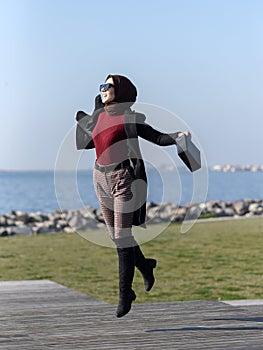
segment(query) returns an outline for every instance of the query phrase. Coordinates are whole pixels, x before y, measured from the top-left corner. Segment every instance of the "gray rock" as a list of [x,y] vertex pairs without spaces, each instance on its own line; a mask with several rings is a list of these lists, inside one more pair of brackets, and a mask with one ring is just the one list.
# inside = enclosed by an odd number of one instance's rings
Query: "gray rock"
[[52,221],[45,221],[41,223],[38,222],[34,224],[33,230],[36,234],[45,233],[52,233],[57,231],[56,228],[56,224]]
[[69,225],[67,221],[63,219],[59,219],[61,220],[57,220],[55,223],[57,232],[58,231],[63,231],[65,227],[67,227]]
[[229,201],[225,201],[227,202],[224,202],[225,208],[233,208],[233,202]]
[[96,209],[92,207],[88,206],[89,207],[81,208],[79,211],[79,212],[84,218],[93,219],[93,220],[96,219]]
[[0,216],[0,226],[5,227],[7,226],[7,218],[4,214],[3,216]]
[[226,207],[224,210],[225,216],[229,216],[230,217],[235,215],[235,211],[234,210],[232,207]]
[[27,224],[29,219],[29,215],[26,213],[22,211],[18,211],[14,212],[16,213],[16,221],[19,221],[25,224]]
[[8,219],[13,220],[15,221],[16,219],[16,212],[14,211],[12,211],[7,215]]
[[186,207],[179,207],[173,215],[172,217],[171,215],[171,222],[175,223],[182,222],[184,220],[186,213],[186,209],[187,211]]
[[212,201],[209,203],[211,208],[214,209],[218,208],[222,208],[224,206],[222,202],[223,201],[216,200],[214,201]]
[[97,220],[101,223],[105,224],[105,221],[103,217],[102,211],[100,209],[96,209],[95,213],[96,217],[96,221]]
[[86,219],[78,212],[74,212],[71,217],[68,218],[68,225],[73,228],[76,229],[80,228],[86,225]]
[[185,216],[176,214],[177,215],[174,215],[171,219],[171,223],[179,223],[184,221]]
[[174,204],[167,202],[168,203],[163,203],[159,205],[152,204],[148,206],[146,211],[147,215],[147,220],[151,220],[157,222],[164,221],[162,222],[171,221],[171,217],[172,217],[177,214],[178,206]]
[[263,207],[261,203],[259,202],[254,202],[256,203],[251,203],[249,206],[248,210],[250,214],[255,215],[262,215],[263,211]]
[[262,215],[263,213],[263,207],[261,207],[263,206],[259,207],[255,213],[257,215]]
[[30,226],[24,225],[22,226],[12,226],[7,228],[8,234],[11,235],[33,235],[34,233],[34,232]]
[[63,232],[68,233],[70,233],[75,232],[73,228],[69,226],[65,227],[63,230]]
[[153,202],[148,202],[146,205],[146,211],[151,208],[158,206],[159,205]]
[[151,224],[159,224],[163,221],[160,217],[156,215],[157,216],[154,216],[151,218],[148,217],[146,220],[146,223],[150,225]]
[[202,208],[199,207],[199,205],[193,205],[187,209],[185,219],[188,220],[193,220],[197,219],[200,215],[202,211]]
[[36,222],[40,222],[47,221],[49,220],[49,216],[40,212],[35,212],[37,213],[30,213],[29,215],[28,222],[32,223]]
[[4,228],[0,228],[0,237],[4,237],[8,236],[8,230]]
[[215,208],[213,212],[211,213],[213,214],[217,217],[222,217],[226,216],[226,210],[225,210],[221,208]]
[[54,232],[54,228],[53,230],[51,229],[47,226],[44,226],[40,227],[35,227],[34,229],[34,233],[37,234],[43,234],[52,233]]
[[82,216],[80,212],[76,211],[74,214],[70,219],[68,222],[68,225],[75,231],[82,230],[95,229],[99,228],[97,226],[98,223],[97,220],[93,219],[86,218]]
[[26,224],[22,221],[18,220],[15,221],[15,226],[23,226]]
[[79,210],[71,210],[66,214],[65,219],[66,221],[70,221],[74,216],[78,216],[80,214]]
[[13,219],[7,218],[6,222],[6,226],[10,227],[11,226],[16,226],[16,221]]
[[199,207],[201,210],[201,214],[207,214],[208,213],[207,204],[208,203],[201,203],[200,202]]
[[255,203],[251,203],[248,208],[248,211],[251,212],[256,212],[257,210],[261,205],[260,203],[254,202]]
[[152,206],[154,207],[149,207],[147,211],[147,221],[159,217],[159,211],[160,207],[158,206]]
[[247,212],[248,214],[249,202],[246,200],[239,200],[233,203],[233,208],[236,214],[240,216],[245,215]]

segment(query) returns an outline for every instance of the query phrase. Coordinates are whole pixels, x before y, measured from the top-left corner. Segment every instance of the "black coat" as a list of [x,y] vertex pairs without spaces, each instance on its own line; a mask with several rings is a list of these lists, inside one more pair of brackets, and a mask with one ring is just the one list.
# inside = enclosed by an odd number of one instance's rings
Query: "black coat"
[[[124,112],[124,124],[129,152],[129,157],[132,162],[134,170],[135,178],[142,180],[147,184],[147,178],[144,164],[140,150],[138,139],[139,136],[151,142],[160,146],[167,146],[176,144],[175,140],[178,136],[178,132],[170,134],[161,133],[153,128],[145,122],[146,118],[144,114],[134,112],[129,109]],[[78,150],[85,149],[91,149],[95,147],[92,137],[92,132],[97,122],[99,115],[103,110],[101,109],[95,111],[91,116],[81,111],[77,112],[76,117],[78,121],[76,131],[76,146]],[[146,209],[146,202],[147,194],[145,190],[143,197],[137,199],[136,204],[137,209],[134,213],[133,221],[133,225],[145,227]]]

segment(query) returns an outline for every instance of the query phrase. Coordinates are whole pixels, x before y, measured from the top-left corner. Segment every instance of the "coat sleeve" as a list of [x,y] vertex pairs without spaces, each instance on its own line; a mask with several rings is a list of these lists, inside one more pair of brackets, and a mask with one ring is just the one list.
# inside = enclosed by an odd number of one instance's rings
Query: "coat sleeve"
[[75,119],[77,120],[76,133],[76,146],[77,150],[87,149],[91,149],[95,147],[92,138],[92,130],[90,126],[91,116],[86,113],[82,111],[78,111],[76,114]]
[[175,139],[178,137],[179,132],[172,133],[166,134],[168,133],[163,133],[155,129],[148,124],[144,122],[142,123],[137,124],[137,134],[144,139],[160,146],[164,146],[175,145],[176,143]]

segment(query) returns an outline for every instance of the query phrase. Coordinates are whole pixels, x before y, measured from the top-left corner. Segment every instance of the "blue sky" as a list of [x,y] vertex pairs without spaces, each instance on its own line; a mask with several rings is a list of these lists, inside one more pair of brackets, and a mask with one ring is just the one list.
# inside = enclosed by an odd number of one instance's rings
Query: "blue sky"
[[[129,2],[114,0],[107,1],[59,0],[0,0],[0,39],[1,44],[0,67],[0,142],[1,156],[0,169],[53,169],[59,147],[65,136],[74,125],[73,117],[76,110],[83,109],[88,112],[92,111],[95,97],[98,92],[98,86],[110,72],[128,76],[138,88],[138,102],[152,104],[173,112],[187,123],[202,146],[209,165],[230,163],[235,164],[262,164],[263,131],[263,26],[262,22],[263,4],[262,0],[193,0],[133,1]],[[165,131],[176,131],[176,125],[172,120],[161,127]]]

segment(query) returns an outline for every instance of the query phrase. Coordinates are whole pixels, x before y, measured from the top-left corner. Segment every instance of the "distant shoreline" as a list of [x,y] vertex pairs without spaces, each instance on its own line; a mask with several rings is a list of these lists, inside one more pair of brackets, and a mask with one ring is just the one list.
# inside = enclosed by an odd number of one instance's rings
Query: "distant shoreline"
[[263,172],[263,165],[215,165],[210,168],[210,170],[213,172]]

